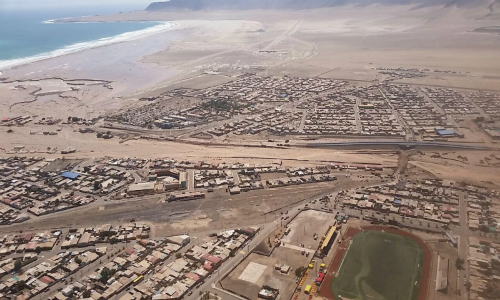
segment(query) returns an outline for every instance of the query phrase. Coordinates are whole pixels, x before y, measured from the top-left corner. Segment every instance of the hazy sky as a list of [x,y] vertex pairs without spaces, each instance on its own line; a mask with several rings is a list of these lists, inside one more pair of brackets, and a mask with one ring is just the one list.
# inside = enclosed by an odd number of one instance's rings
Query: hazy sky
[[5,8],[24,8],[47,7],[70,6],[115,6],[122,5],[128,8],[142,9],[152,2],[160,0],[0,0],[0,9]]

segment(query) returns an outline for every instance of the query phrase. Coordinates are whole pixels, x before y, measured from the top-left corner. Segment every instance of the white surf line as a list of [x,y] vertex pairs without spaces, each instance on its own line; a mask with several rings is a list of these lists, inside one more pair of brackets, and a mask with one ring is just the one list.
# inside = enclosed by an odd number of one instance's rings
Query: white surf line
[[154,23],[158,23],[158,25],[139,30],[126,32],[118,35],[85,42],[75,43],[56,50],[27,57],[8,60],[0,60],[0,70],[10,69],[14,67],[48,59],[66,55],[86,50],[123,42],[133,41],[166,31],[175,29],[180,24],[173,22],[151,22]]

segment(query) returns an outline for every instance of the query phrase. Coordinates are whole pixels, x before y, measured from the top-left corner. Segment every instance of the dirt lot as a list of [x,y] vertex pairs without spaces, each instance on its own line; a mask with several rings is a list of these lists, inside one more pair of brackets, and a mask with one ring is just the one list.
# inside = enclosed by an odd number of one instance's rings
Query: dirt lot
[[[329,225],[332,225],[334,220],[334,215],[324,212],[312,210],[308,210],[299,214],[288,226],[291,230],[289,234],[284,236],[282,240],[285,244],[291,244],[297,246],[301,243],[305,244],[305,249],[311,246],[311,250],[315,250],[319,244],[321,236],[325,235]],[[315,241],[313,237],[314,233],[318,233],[318,239]]]
[[[277,247],[269,257],[253,253],[248,256],[241,264],[222,281],[222,285],[227,289],[235,293],[251,299],[256,299],[259,292],[263,285],[268,285],[279,290],[278,300],[290,299],[294,291],[296,284],[296,277],[293,271],[285,275],[274,269],[274,264],[286,264],[295,269],[301,266],[307,265],[311,257],[307,258],[298,251],[281,247]],[[266,266],[265,270],[257,281],[253,283],[239,279],[240,276],[251,262]]]
[[[431,278],[433,279],[430,286],[428,299],[443,300],[447,300],[456,299],[457,275],[457,268],[455,267],[455,263],[457,256],[457,250],[451,246],[448,242],[438,242],[434,243],[428,243],[429,247],[431,248],[433,257],[432,261],[431,270]],[[444,291],[435,291],[435,280],[437,272],[437,267],[438,255],[445,258],[449,258],[448,281],[448,288]]]
[[21,224],[2,227],[1,232],[51,229],[55,228],[92,226],[109,223],[115,224],[127,222],[133,217],[138,221],[144,221],[162,225],[158,235],[171,234],[180,234],[185,232],[200,231],[212,229],[234,228],[246,225],[255,225],[267,223],[279,217],[281,211],[285,211],[298,202],[308,200],[339,190],[370,184],[365,182],[355,182],[348,178],[333,182],[306,184],[276,189],[266,189],[247,192],[237,195],[231,195],[223,189],[217,190],[213,193],[208,193],[206,199],[163,203],[164,195],[147,196],[140,198],[112,201],[90,205],[71,210],[40,217]]
[[[291,249],[286,246],[280,246],[274,250],[270,257],[253,253],[228,276],[223,282],[225,288],[251,299],[255,298],[262,285],[266,284],[279,289],[280,293],[278,299],[289,299],[293,293],[296,285],[296,278],[293,271],[286,276],[273,269],[275,264],[286,264],[295,269],[301,266],[307,266],[314,255],[304,256],[299,249]],[[319,243],[319,239],[314,241],[313,234],[316,233],[320,236],[324,234],[333,220],[333,215],[323,212],[312,210],[308,210],[302,212],[287,225],[291,230],[290,234],[283,237],[282,241],[287,245],[298,246],[300,242],[305,244],[307,249],[311,246],[311,251],[315,250]],[[265,270],[258,280],[254,283],[239,279],[240,276],[251,262],[266,266]]]
[[82,162],[82,160],[76,159],[64,159],[66,160],[61,159],[57,159],[52,162],[51,162],[45,167],[45,171],[48,172],[58,172],[64,170],[68,170]]

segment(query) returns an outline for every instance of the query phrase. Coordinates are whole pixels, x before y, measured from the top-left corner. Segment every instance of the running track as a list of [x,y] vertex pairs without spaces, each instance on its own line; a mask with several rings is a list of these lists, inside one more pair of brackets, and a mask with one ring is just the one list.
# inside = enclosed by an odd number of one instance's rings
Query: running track
[[[417,242],[421,247],[424,253],[424,262],[419,282],[420,282],[419,294],[417,300],[427,300],[427,296],[430,282],[430,273],[432,258],[432,253],[430,249],[424,241],[418,237],[408,232],[385,226],[367,226],[362,229],[364,230],[372,230],[383,231],[400,235],[410,238]],[[351,237],[360,232],[361,229],[349,227],[343,237],[342,243],[340,244],[330,265],[324,280],[319,290],[318,295],[326,299],[335,299],[330,287],[335,275],[339,268],[350,241]]]

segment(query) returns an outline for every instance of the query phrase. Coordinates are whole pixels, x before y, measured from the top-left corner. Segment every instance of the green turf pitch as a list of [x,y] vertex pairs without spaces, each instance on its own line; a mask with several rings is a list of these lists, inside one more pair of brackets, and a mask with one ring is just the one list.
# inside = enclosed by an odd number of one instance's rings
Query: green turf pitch
[[332,291],[336,299],[377,300],[413,300],[417,298],[419,285],[418,280],[420,276],[424,253],[418,243],[409,238],[394,234],[377,231],[362,231],[354,236],[350,245],[343,259],[338,275],[332,282]]

